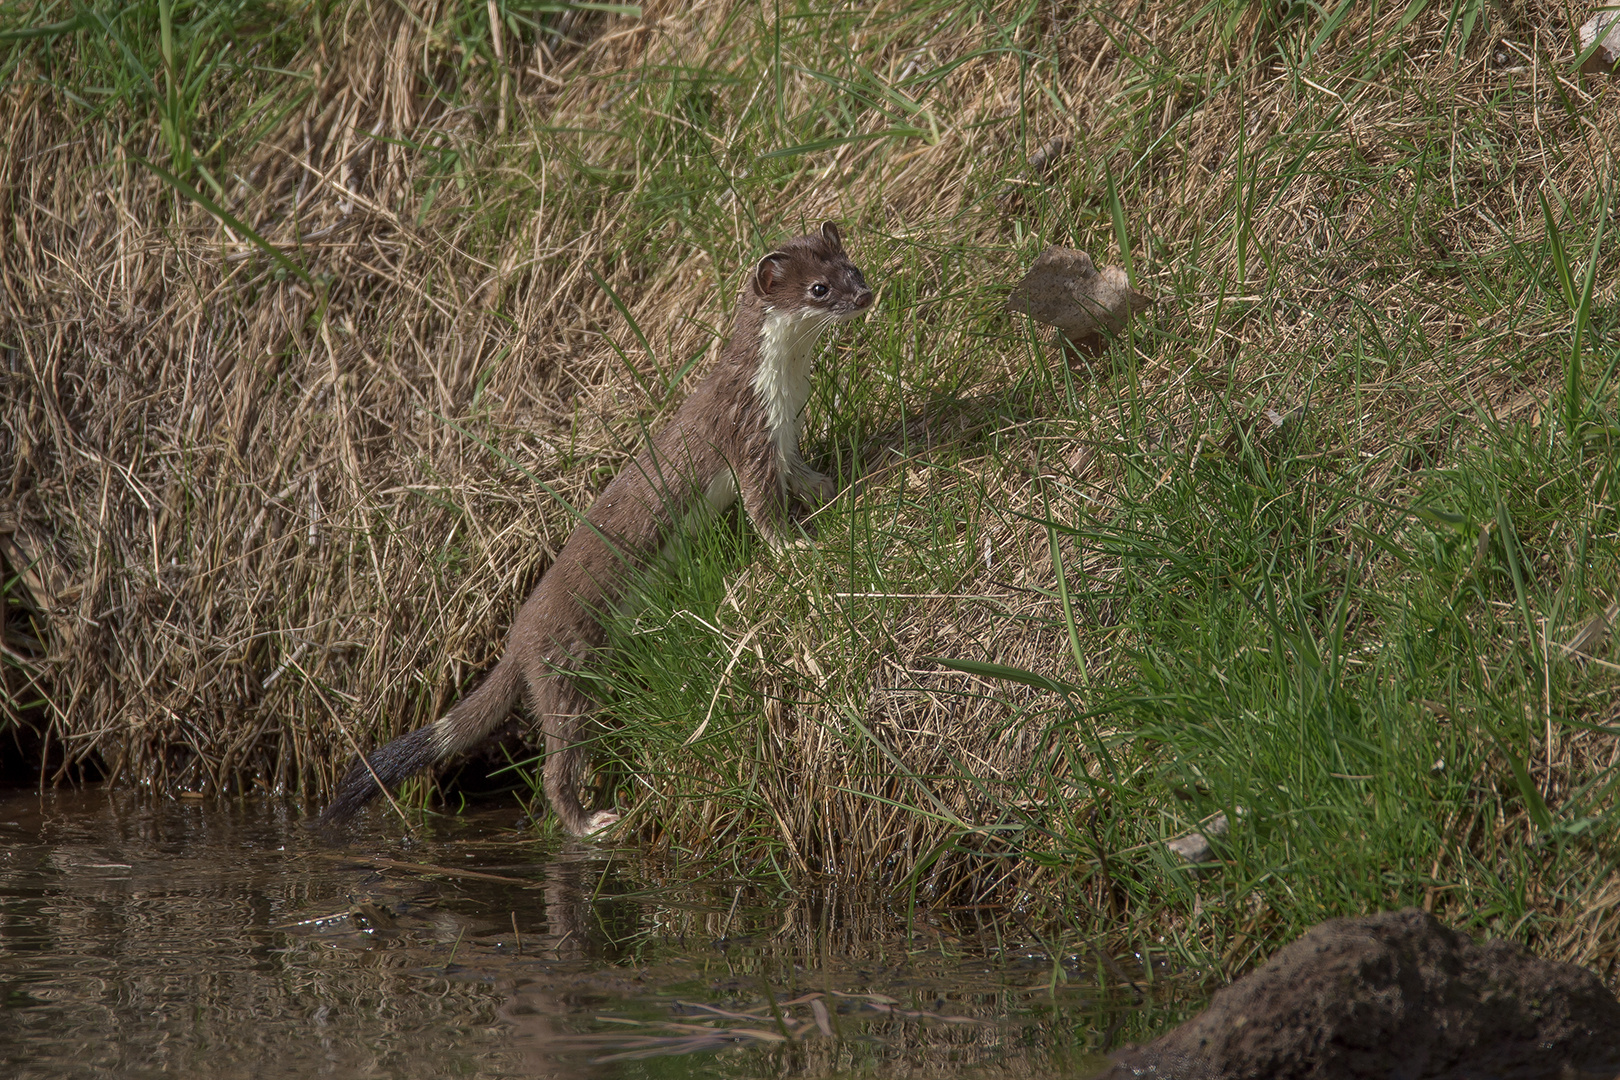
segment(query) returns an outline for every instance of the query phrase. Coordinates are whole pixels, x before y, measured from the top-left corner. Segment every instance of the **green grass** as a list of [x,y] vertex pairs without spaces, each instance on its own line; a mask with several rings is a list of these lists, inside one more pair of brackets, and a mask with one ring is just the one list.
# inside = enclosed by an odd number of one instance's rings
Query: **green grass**
[[[1613,474],[1612,452],[1599,461],[1530,429],[1482,427],[1465,443],[1435,449],[1451,464],[1414,470],[1415,504],[1393,505],[1362,493],[1368,463],[1245,453],[1232,462],[1153,461],[1110,520],[1063,522],[1081,549],[1118,563],[1114,595],[1130,660],[1106,701],[1058,725],[1076,751],[1060,778],[1109,808],[1102,827],[1104,849],[1129,849],[1223,811],[1238,824],[1219,849],[1226,864],[1217,882],[1193,880],[1152,847],[1109,868],[1085,854],[1086,820],[1061,821],[1060,864],[1086,863],[1143,909],[1234,906],[1259,899],[1288,932],[1332,914],[1429,902],[1465,925],[1534,935],[1612,872],[1612,764],[1558,747],[1611,717],[1612,682],[1557,655],[1554,644],[1615,589],[1614,510],[1592,500]],[[1564,558],[1544,556],[1555,525],[1569,541]],[[1161,463],[1171,478],[1157,486]]]
[[[60,93],[79,114],[80,125],[117,130],[155,119],[159,138],[155,159],[182,180],[203,179],[216,198],[225,194],[220,178],[231,160],[304,103],[309,91],[306,79],[289,78],[284,66],[307,43],[309,28],[294,20],[290,5],[250,0],[222,3],[196,3],[72,4],[51,0],[13,6],[0,26],[0,39],[7,47],[1,70],[9,81],[17,78],[25,59],[35,64],[28,81]],[[313,10],[318,34],[320,8]]]

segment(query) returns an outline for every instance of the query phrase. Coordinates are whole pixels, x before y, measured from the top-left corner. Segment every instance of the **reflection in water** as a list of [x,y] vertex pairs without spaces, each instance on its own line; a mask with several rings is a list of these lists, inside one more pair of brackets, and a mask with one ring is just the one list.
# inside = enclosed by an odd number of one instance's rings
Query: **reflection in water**
[[987,958],[958,927],[929,927],[902,939],[903,918],[835,891],[787,899],[573,841],[546,844],[510,831],[515,811],[434,821],[412,840],[380,814],[355,833],[356,848],[335,851],[301,827],[296,809],[272,799],[198,805],[88,792],[0,797],[0,1075],[23,1078],[110,1077],[563,1077],[696,1076],[818,1076],[852,1072],[886,1076],[1083,1076],[1101,1032],[1122,1023],[1140,1038],[1151,1022],[1131,1000],[1098,992],[1086,965]]
[[[566,1041],[578,1031],[578,1019],[597,1002],[595,981],[583,985],[570,979],[539,979],[529,983],[519,978],[499,1010],[499,1015],[516,1033],[522,1074],[544,1080],[585,1075],[578,1055],[568,1055]],[[602,870],[590,851],[580,841],[568,840],[553,858],[540,867],[544,899],[544,924],[534,946],[539,956],[566,966],[587,967],[592,955],[590,932],[595,921],[592,899]],[[623,989],[633,996],[637,988],[628,985]]]

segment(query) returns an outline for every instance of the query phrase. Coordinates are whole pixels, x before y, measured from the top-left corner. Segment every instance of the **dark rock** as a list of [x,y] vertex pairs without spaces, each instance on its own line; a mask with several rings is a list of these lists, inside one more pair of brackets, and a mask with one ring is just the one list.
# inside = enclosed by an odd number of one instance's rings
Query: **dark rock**
[[1217,993],[1206,1011],[1145,1047],[1124,1050],[1100,1080],[1171,1078],[1178,1080],[1570,1080],[1610,1080],[1620,1074],[1620,1004],[1593,974],[1577,966],[1538,959],[1516,944],[1498,940],[1476,944],[1417,909],[1324,922],[1276,954],[1266,965]]

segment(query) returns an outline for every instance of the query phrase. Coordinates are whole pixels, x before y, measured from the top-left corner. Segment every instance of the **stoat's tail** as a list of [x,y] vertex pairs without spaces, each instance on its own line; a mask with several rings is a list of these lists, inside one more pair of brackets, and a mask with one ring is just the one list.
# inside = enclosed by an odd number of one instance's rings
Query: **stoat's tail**
[[364,760],[356,759],[341,780],[335,797],[319,818],[322,827],[344,822],[379,793],[379,784],[391,790],[415,772],[479,745],[510,714],[523,688],[522,668],[507,653],[472,692],[458,702],[438,721],[391,741]]

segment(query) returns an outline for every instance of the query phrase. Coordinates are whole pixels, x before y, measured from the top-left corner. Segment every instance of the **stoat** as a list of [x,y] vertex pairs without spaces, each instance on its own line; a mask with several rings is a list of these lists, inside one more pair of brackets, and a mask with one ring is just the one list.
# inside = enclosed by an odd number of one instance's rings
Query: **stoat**
[[844,251],[838,226],[827,221],[818,232],[789,240],[755,264],[741,293],[734,329],[719,361],[642,453],[608,485],[521,607],[508,633],[504,654],[481,683],[436,722],[398,738],[351,765],[320,820],[324,826],[345,820],[378,793],[378,783],[392,788],[415,772],[477,747],[504,721],[523,693],[544,730],[544,791],[566,831],[588,836],[619,819],[612,808],[587,814],[578,797],[586,753],[580,743],[583,724],[595,705],[571,677],[603,646],[605,634],[598,616],[619,606],[635,578],[688,530],[740,500],[749,519],[767,541],[778,548],[789,540],[788,498],[824,501],[836,492],[834,480],[809,468],[799,454],[799,436],[818,336],[829,325],[854,318],[871,306],[873,294]]

